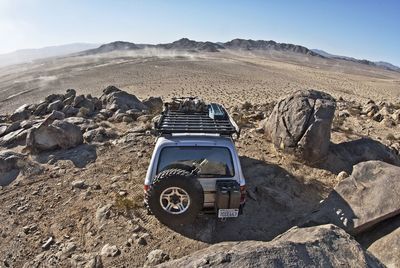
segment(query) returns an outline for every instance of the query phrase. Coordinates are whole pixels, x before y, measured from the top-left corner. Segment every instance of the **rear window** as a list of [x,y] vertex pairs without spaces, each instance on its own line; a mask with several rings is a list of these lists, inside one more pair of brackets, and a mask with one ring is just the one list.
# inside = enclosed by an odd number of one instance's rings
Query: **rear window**
[[178,168],[190,171],[197,169],[197,174],[201,177],[234,177],[234,172],[231,154],[229,149],[224,147],[190,146],[180,146],[178,147],[166,147],[161,150],[157,171],[158,173],[171,168]]

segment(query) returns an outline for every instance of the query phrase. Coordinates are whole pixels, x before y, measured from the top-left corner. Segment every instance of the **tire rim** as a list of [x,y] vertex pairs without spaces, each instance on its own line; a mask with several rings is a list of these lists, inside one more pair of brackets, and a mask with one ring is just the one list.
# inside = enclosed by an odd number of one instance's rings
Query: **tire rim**
[[190,204],[190,198],[188,194],[184,189],[177,187],[169,187],[162,192],[160,196],[160,204],[164,211],[165,211],[171,214],[181,214],[183,213],[189,208]]

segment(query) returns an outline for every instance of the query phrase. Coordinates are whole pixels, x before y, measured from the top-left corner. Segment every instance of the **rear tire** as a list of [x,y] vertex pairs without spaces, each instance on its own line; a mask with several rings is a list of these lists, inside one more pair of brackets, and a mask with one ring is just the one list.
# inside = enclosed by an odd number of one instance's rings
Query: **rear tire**
[[179,169],[170,169],[162,172],[156,176],[145,197],[145,202],[148,208],[156,217],[159,221],[167,225],[179,225],[191,223],[193,222],[203,207],[204,196],[202,187],[194,175],[185,170]]

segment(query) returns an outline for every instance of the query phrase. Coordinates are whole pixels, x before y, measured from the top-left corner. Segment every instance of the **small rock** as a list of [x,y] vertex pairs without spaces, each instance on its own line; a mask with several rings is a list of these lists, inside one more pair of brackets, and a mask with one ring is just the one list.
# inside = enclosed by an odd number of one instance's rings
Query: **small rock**
[[62,112],[68,117],[72,117],[77,115],[79,111],[79,109],[74,107],[70,105],[66,105],[63,109]]
[[126,246],[131,247],[133,240],[130,238],[129,238],[126,243]]
[[151,121],[152,117],[153,116],[147,115],[142,115],[138,117],[137,120],[138,122],[142,122],[145,123]]
[[72,187],[75,188],[82,189],[86,187],[84,186],[86,186],[84,181],[82,180],[75,180],[77,181],[73,181],[71,184]]
[[126,196],[127,194],[127,192],[122,190],[123,191],[119,191],[118,194],[121,196]]
[[124,176],[117,175],[119,176],[113,176],[111,179],[111,181],[112,183],[126,179],[126,177]]
[[54,241],[53,237],[49,237],[47,241],[42,245],[42,249],[44,250],[48,250],[50,247],[50,245],[54,243]]
[[400,110],[396,110],[391,116],[392,119],[396,122],[400,122]]
[[35,232],[37,229],[37,225],[33,224],[32,225],[28,225],[23,227],[23,230],[25,234],[29,234]]
[[122,118],[122,122],[129,123],[130,123],[134,121],[132,117],[125,115],[127,116],[123,116]]
[[146,244],[147,246],[147,242],[146,239],[142,236],[143,237],[139,237],[137,241],[137,244],[145,246]]
[[159,249],[157,249],[152,251],[147,255],[146,260],[144,266],[145,267],[152,267],[162,263],[169,260],[170,258],[168,254],[167,254],[163,251]]
[[339,111],[338,116],[344,118],[350,117],[350,115],[349,111],[345,110],[341,111]]
[[382,114],[378,113],[374,115],[373,114],[372,119],[378,122],[381,122],[384,118],[384,116]]
[[110,215],[110,209],[112,206],[112,204],[108,204],[104,206],[98,208],[96,212],[96,218],[98,222],[101,222],[108,218]]
[[66,92],[66,94],[64,94],[64,98],[67,99],[73,97],[77,96],[76,95],[76,90],[74,89],[67,89]]
[[110,257],[114,257],[120,254],[120,250],[118,249],[116,245],[111,245],[108,244],[104,245],[101,251],[100,255],[103,256]]
[[42,103],[38,105],[33,113],[33,115],[37,116],[41,116],[45,114],[46,114],[48,104],[49,103],[45,102],[43,103]]
[[340,182],[341,181],[346,178],[350,176],[349,175],[347,172],[343,171],[342,171],[337,175],[336,180]]
[[391,118],[389,117],[387,117],[383,119],[380,123],[382,125],[387,127],[391,127],[396,126],[396,125],[395,121]]
[[45,99],[45,101],[49,103],[54,102],[57,100],[61,100],[61,102],[64,98],[65,97],[61,94],[50,94],[52,95],[48,95]]
[[64,105],[62,101],[61,100],[57,100],[51,103],[47,106],[47,111],[50,112],[55,111],[59,111],[63,109]]
[[132,230],[135,234],[136,233],[140,231],[141,229],[142,228],[138,225],[135,225]]

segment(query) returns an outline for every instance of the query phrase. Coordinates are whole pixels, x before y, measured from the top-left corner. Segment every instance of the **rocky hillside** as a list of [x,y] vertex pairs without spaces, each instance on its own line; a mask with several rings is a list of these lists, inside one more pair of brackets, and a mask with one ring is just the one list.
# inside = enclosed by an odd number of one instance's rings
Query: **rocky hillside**
[[186,38],[183,38],[171,43],[159,44],[155,45],[149,44],[136,44],[128,42],[118,41],[102,45],[97,48],[81,52],[77,55],[88,55],[111,52],[113,51],[136,50],[148,48],[153,48],[171,50],[181,50],[189,52],[218,52],[225,49],[244,51],[276,51],[297,53],[302,55],[306,55],[331,59],[348,61],[392,71],[400,71],[400,68],[387,62],[375,62],[363,59],[364,60],[356,59],[351,57],[339,56],[330,54],[322,50],[316,49],[309,49],[303,46],[285,43],[279,43],[272,40],[266,41],[267,40],[236,39],[223,43],[219,42],[217,43],[208,41],[204,42],[197,41]]
[[228,42],[224,43],[224,47],[229,49],[250,50],[259,50],[263,51],[268,50],[287,51],[307,55],[315,56],[319,56],[319,54],[315,53],[307,48],[299,45],[288,44],[284,43],[278,43],[274,41],[270,40],[271,41],[257,40],[234,39]]
[[[51,94],[39,103],[21,106],[11,113],[0,116],[0,212],[2,220],[0,224],[0,265],[6,267],[135,267],[149,266],[240,267],[266,265],[272,266],[331,267],[343,265],[359,267],[398,267],[400,263],[398,255],[400,222],[399,192],[400,136],[388,135],[400,126],[400,107],[398,103],[368,101],[364,103],[334,98],[326,93],[314,90],[301,90],[281,99],[258,105],[248,102],[226,108],[242,128],[241,138],[236,142],[244,175],[247,179],[247,200],[243,215],[236,219],[221,222],[213,215],[200,215],[191,226],[164,226],[147,213],[143,205],[143,182],[155,140],[152,121],[163,105],[163,100],[157,96],[141,100],[134,95],[113,86],[103,89],[101,96],[81,95],[77,90],[69,89],[63,94]],[[372,139],[363,133],[371,127],[378,128],[388,134]]]
[[88,55],[96,54],[101,53],[105,53],[115,51],[131,50],[135,50],[140,49],[140,47],[133,43],[120,41],[116,41],[106,44],[104,44],[97,48],[89,50],[86,50],[84,53]]
[[141,48],[160,48],[170,50],[183,50],[193,52],[197,51],[214,52],[218,52],[224,49],[238,50],[255,51],[284,51],[319,57],[320,55],[302,46],[290,44],[280,43],[273,41],[255,40],[235,39],[225,43],[203,42],[196,41],[183,38],[171,43],[152,45],[147,44],[137,45],[133,43],[119,41],[103,45],[98,48],[83,52],[82,54],[92,54],[123,50],[135,50]]

